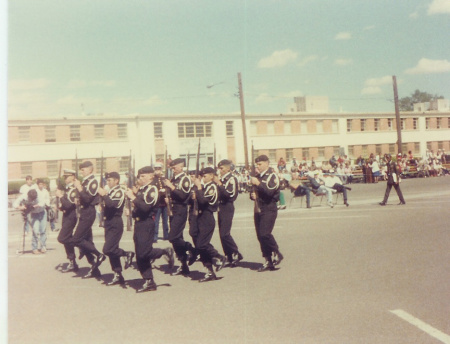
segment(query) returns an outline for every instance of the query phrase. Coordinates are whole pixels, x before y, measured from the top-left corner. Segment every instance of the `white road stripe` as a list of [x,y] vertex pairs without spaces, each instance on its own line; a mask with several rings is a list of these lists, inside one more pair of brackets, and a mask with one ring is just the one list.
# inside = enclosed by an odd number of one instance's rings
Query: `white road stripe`
[[446,344],[450,344],[450,336],[438,330],[426,323],[404,311],[400,309],[396,310],[389,311],[394,314],[425,332],[431,336]]

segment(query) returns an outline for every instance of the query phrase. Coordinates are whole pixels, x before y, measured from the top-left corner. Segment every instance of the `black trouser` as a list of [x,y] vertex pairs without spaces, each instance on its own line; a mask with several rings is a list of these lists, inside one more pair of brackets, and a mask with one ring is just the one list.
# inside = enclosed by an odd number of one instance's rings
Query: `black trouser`
[[123,220],[121,216],[115,216],[110,219],[104,220],[105,236],[105,242],[103,248],[103,253],[108,256],[110,261],[111,267],[114,272],[121,272],[122,268],[121,264],[120,257],[126,256],[126,252],[123,249],[119,248],[119,243],[123,234]]
[[305,186],[299,185],[294,191],[294,196],[296,196],[297,197],[306,195],[307,206],[310,206],[310,190],[309,188]]
[[218,221],[220,238],[225,255],[229,258],[231,262],[233,253],[238,253],[238,248],[231,234],[231,230],[235,209],[233,201],[228,203],[220,204],[219,206]]
[[210,243],[214,232],[215,222],[214,216],[212,212],[207,210],[199,212],[197,219],[198,229],[199,231],[197,239],[197,248],[199,251],[201,260],[205,266],[212,266],[212,259],[214,256],[213,252],[215,251],[214,247]]
[[336,183],[335,185],[334,183],[333,189],[335,189],[337,191],[342,193],[343,195],[344,202],[348,201],[347,200],[347,190],[343,185]]
[[134,232],[133,239],[135,244],[136,260],[138,269],[144,279],[149,279],[153,278],[153,276],[151,264],[151,260],[161,258],[164,253],[164,250],[159,248],[153,248],[153,243],[155,231],[155,224],[153,218],[149,217],[149,218],[145,220],[135,221]]
[[268,207],[262,207],[260,213],[254,213],[254,220],[257,237],[260,244],[261,249],[263,257],[270,258],[273,252],[278,252],[278,246],[276,241],[272,234],[275,223],[277,216],[277,212],[276,203],[272,206]]
[[187,220],[187,205],[181,204],[173,204],[172,210],[173,214],[170,218],[170,223],[169,240],[172,244],[175,252],[179,260],[183,262],[187,261],[187,255],[186,251],[193,247],[189,242],[185,242],[183,236],[183,231],[185,227]]
[[75,259],[75,253],[74,246],[70,243],[73,235],[73,231],[75,227],[77,222],[76,212],[74,209],[73,211],[64,213],[62,220],[62,227],[58,235],[57,239],[59,243],[63,244],[66,252],[67,257],[70,261]]
[[399,198],[400,202],[405,203],[399,184],[393,183],[393,184],[388,182],[387,185],[384,198],[383,201],[383,203],[387,203],[392,186],[394,187],[396,191]]
[[98,256],[100,253],[96,248],[93,241],[92,226],[95,221],[96,215],[96,211],[94,206],[88,206],[90,207],[80,208],[80,217],[71,241],[71,244],[79,248],[81,252],[85,254],[87,259],[90,264],[95,264],[94,255]]

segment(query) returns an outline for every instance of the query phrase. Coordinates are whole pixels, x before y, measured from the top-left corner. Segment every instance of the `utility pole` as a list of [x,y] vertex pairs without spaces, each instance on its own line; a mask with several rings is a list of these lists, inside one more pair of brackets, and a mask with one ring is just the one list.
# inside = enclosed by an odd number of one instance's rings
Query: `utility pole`
[[395,111],[397,127],[397,136],[398,152],[401,153],[402,151],[402,142],[401,127],[400,110],[399,112],[398,96],[397,83],[396,76],[392,76],[393,80],[394,101],[395,107]]
[[241,74],[239,71],[238,76],[239,95],[240,103],[241,116],[242,124],[243,135],[244,145],[245,165],[246,170],[247,169],[248,171],[249,167],[248,153],[247,136],[246,125],[245,116],[244,99],[242,85]]

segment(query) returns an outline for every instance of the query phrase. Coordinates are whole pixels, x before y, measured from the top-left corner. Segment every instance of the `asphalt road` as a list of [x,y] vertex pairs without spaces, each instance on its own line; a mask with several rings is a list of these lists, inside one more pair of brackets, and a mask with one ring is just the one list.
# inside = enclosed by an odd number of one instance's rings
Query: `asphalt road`
[[[333,210],[317,198],[312,209],[301,208],[298,199],[289,206],[291,196],[287,194],[288,209],[279,212],[274,234],[285,257],[278,271],[260,273],[256,271],[263,261],[253,227],[252,206],[246,194],[240,196],[236,205],[237,210],[232,233],[245,258],[240,267],[224,269],[216,274],[222,279],[206,283],[197,283],[205,271],[200,263],[193,264],[190,277],[170,276],[165,259],[156,261],[155,279],[159,286],[157,292],[135,293],[143,284],[137,269],[127,269],[123,274],[128,282],[126,287],[104,285],[113,277],[107,260],[101,265],[102,278],[85,280],[80,277],[88,271],[87,262],[83,259],[79,273],[62,274],[58,269],[67,262],[63,248],[56,240],[57,233],[49,233],[47,254],[15,254],[21,247],[21,216],[9,216],[8,251],[9,343],[315,343],[450,343],[450,177],[439,178],[404,180],[401,185],[407,204],[397,207],[398,199],[393,189],[387,207],[379,206],[385,187],[385,183],[352,185],[348,208],[343,205],[341,197]],[[132,232],[125,232],[121,245],[125,250],[133,249]],[[103,244],[103,230],[95,227],[94,240],[99,249]],[[221,250],[217,232],[213,239],[214,246]],[[160,241],[158,247],[168,246],[168,242]],[[30,236],[25,247],[30,250]]]

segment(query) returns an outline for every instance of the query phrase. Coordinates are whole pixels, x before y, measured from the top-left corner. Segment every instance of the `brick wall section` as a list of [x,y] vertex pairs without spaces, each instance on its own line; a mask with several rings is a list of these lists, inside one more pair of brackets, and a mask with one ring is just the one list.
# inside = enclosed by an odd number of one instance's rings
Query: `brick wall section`
[[34,126],[30,127],[30,142],[33,143],[41,143],[45,142],[45,127],[43,126]]
[[45,178],[47,175],[47,165],[46,161],[38,161],[32,163],[32,168],[33,178]]
[[284,121],[274,121],[274,131],[275,135],[281,135],[285,134],[285,128]]
[[165,148],[164,139],[155,139],[155,153],[156,155],[163,154],[164,156],[165,152]]
[[291,121],[291,133],[294,134],[299,134],[301,131],[301,121]]
[[299,161],[303,158],[302,153],[302,148],[294,148],[293,151],[293,157],[296,157],[297,159],[297,161]]
[[285,160],[286,160],[286,153],[285,149],[277,149],[276,152],[276,161],[278,162],[281,157]]
[[325,159],[328,160],[331,158],[334,152],[334,148],[329,146],[327,147],[325,147],[324,154]]
[[312,157],[313,158],[317,161],[318,155],[318,148],[316,147],[312,147],[310,148],[309,149],[309,154],[310,158],[309,161]]
[[104,131],[106,141],[107,140],[116,139],[118,138],[117,125],[118,124],[105,124]]
[[19,135],[18,132],[18,127],[8,127],[8,142],[9,144],[13,144],[18,142]]
[[94,139],[94,126],[92,125],[81,125],[80,128],[80,140],[83,141],[93,141]]
[[[227,140],[227,159],[231,160],[232,162],[236,163],[236,155],[235,138],[233,137],[228,137]],[[251,156],[248,158],[251,159]]]
[[20,163],[9,163],[8,166],[8,180],[11,180],[19,178],[21,174],[20,165]]
[[323,120],[323,131],[326,133],[331,133],[332,131],[332,120]]
[[267,133],[267,121],[257,121],[256,124],[256,129],[257,135],[266,135]]
[[361,129],[360,120],[358,119],[353,119],[352,122],[352,131],[360,131]]
[[[56,129],[56,142],[69,142],[70,140],[70,127],[68,126],[57,126]],[[68,168],[70,168],[69,166]]]
[[317,129],[316,125],[316,121],[314,120],[308,120],[307,123],[307,133],[316,133]]
[[374,119],[372,118],[366,119],[366,125],[365,123],[366,127],[366,131],[375,131]]

